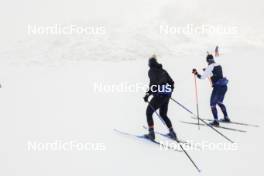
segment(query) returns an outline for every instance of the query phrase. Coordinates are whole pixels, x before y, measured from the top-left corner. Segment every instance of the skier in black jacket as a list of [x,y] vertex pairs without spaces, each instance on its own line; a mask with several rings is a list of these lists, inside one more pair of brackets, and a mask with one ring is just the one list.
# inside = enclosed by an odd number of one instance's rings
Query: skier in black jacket
[[167,71],[162,68],[162,65],[157,62],[156,57],[154,54],[149,60],[149,64],[150,70],[149,68],[148,75],[150,80],[149,89],[144,98],[144,101],[147,102],[150,95],[154,96],[153,97],[149,103],[146,111],[147,121],[149,129],[149,133],[144,136],[153,141],[155,139],[154,126],[153,118],[152,116],[154,112],[158,109],[163,121],[164,121],[169,130],[169,136],[174,139],[177,140],[177,138],[176,134],[173,129],[172,124],[170,120],[167,115],[169,101],[173,90],[174,88],[174,82],[167,72]]
[[219,126],[218,117],[218,115],[216,105],[218,105],[222,111],[224,115],[224,118],[219,121],[230,122],[230,120],[227,113],[226,107],[223,103],[227,89],[228,80],[224,77],[223,76],[222,66],[216,63],[215,63],[213,55],[209,54],[206,59],[208,64],[208,68],[204,69],[204,73],[202,75],[198,73],[196,69],[193,69],[192,73],[194,74],[200,79],[210,78],[212,85],[213,89],[210,100],[211,110],[214,117],[214,121],[210,124],[215,126]]

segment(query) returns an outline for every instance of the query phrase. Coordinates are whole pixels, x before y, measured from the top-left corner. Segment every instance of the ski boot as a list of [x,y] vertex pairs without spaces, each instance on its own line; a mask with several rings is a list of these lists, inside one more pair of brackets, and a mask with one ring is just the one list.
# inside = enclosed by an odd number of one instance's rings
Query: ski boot
[[152,141],[156,140],[155,139],[155,137],[154,128],[149,128],[149,133],[144,135],[144,137]]
[[173,129],[174,128],[170,128],[169,131],[169,132],[168,136],[172,139],[178,141],[177,135],[176,134]]
[[219,122],[216,120],[212,121],[214,122],[209,123],[209,125],[218,127],[219,126]]
[[232,121],[228,118],[230,117],[223,117],[225,118],[218,120],[221,122],[230,123]]

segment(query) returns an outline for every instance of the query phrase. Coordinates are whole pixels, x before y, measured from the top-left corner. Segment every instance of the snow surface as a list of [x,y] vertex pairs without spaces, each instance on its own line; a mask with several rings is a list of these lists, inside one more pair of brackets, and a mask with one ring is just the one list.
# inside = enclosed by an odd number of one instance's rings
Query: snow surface
[[[119,0],[107,1],[38,1],[26,0],[24,1],[9,1],[0,7],[1,19],[9,19],[2,24],[0,59],[0,96],[1,118],[0,129],[1,175],[45,176],[50,175],[94,175],[98,176],[113,175],[150,175],[154,176],[163,175],[219,175],[262,175],[263,140],[261,136],[263,132],[263,93],[264,85],[261,80],[264,39],[263,30],[263,20],[256,20],[263,16],[263,1],[249,1],[212,1],[176,0],[154,1],[147,0],[123,1]],[[171,151],[161,151],[157,145],[117,134],[113,129],[117,129],[135,134],[142,134],[146,132],[142,127],[146,122],[145,111],[146,105],[142,99],[144,91],[129,93],[124,92],[102,93],[94,91],[94,83],[100,82],[104,84],[135,83],[148,84],[147,71],[147,58],[154,53],[176,82],[173,97],[195,112],[194,83],[191,71],[195,66],[200,70],[206,66],[204,57],[207,50],[212,51],[216,44],[220,45],[221,56],[216,60],[223,65],[225,75],[230,79],[226,102],[231,120],[259,124],[260,128],[226,125],[225,126],[247,130],[247,133],[241,133],[219,130],[238,143],[238,151],[188,151],[203,171],[199,174],[183,153]],[[55,23],[62,24],[98,24],[106,26],[106,35],[89,37],[85,36],[27,36],[26,32],[27,24],[51,25]],[[193,121],[188,113],[171,101],[168,114],[179,137],[196,142],[209,141],[215,143],[228,142],[209,128],[203,127],[198,131],[197,127],[181,123],[180,121]],[[194,24],[218,24],[238,26],[239,32],[236,36],[216,35],[172,35],[164,36],[159,34],[159,24],[179,25]],[[56,140],[104,143],[106,151],[44,151],[40,152],[28,151],[28,141],[51,142]],[[209,98],[211,89],[207,81],[199,81],[199,93],[200,113],[202,117],[210,118]],[[166,133],[167,130],[155,115],[155,129]]]

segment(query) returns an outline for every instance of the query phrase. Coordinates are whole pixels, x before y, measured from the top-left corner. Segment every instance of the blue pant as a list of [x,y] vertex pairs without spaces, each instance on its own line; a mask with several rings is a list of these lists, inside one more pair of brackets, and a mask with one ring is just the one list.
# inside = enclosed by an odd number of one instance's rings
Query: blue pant
[[223,113],[225,118],[228,118],[228,116],[225,105],[223,103],[225,96],[225,95],[227,91],[227,87],[226,85],[224,86],[214,86],[211,96],[210,103],[212,112],[215,120],[218,120],[218,115],[216,105],[218,105],[221,109]]

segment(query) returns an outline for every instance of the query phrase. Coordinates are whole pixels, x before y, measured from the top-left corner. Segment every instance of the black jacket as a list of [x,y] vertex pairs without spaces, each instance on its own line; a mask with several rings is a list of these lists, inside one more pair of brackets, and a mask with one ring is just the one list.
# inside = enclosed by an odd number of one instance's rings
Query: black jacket
[[155,85],[159,86],[169,84],[173,90],[174,86],[174,82],[172,78],[170,76],[167,71],[163,69],[161,64],[157,63],[152,63],[148,72],[148,75],[150,80],[149,89],[148,93],[152,93],[150,89],[151,86]]

